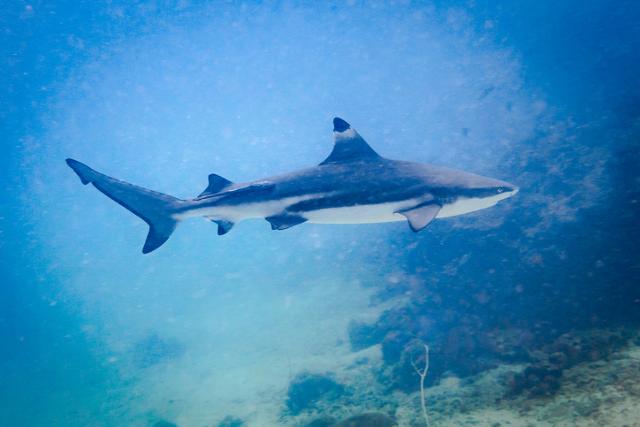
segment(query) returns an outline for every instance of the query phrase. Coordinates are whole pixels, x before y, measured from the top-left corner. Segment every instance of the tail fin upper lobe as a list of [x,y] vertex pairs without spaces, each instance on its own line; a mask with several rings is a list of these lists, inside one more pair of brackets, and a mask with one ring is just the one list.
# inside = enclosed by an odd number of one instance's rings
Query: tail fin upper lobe
[[156,249],[166,242],[175,229],[178,221],[172,216],[178,209],[181,200],[176,198],[127,183],[97,172],[86,165],[73,159],[67,159],[66,163],[75,171],[85,185],[91,183],[100,191],[145,221],[149,226],[149,231],[142,252],[146,254]]

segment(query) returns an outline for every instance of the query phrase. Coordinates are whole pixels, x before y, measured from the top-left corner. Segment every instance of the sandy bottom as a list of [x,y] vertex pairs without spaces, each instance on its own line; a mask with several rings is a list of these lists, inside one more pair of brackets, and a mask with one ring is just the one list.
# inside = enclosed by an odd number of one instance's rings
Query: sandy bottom
[[[123,380],[115,392],[121,396],[116,407],[104,408],[120,415],[124,425],[148,427],[158,420],[168,420],[182,427],[215,427],[227,415],[242,418],[248,427],[303,427],[321,414],[340,419],[370,411],[392,414],[401,426],[422,427],[424,423],[420,411],[419,393],[387,392],[375,377],[382,364],[380,346],[375,346],[359,352],[351,352],[347,335],[348,325],[351,320],[370,321],[392,305],[405,303],[402,297],[377,305],[371,303],[374,290],[357,283],[325,283],[308,282],[298,284],[288,293],[276,285],[257,288],[251,283],[218,289],[216,309],[192,305],[184,316],[170,316],[155,328],[167,336],[175,335],[185,347],[184,354],[141,369],[126,362],[131,346],[120,337],[111,343],[114,364],[118,366]],[[555,396],[543,398],[507,398],[507,377],[524,369],[527,365],[504,365],[472,378],[448,377],[434,385],[427,380],[427,404],[432,426],[640,426],[640,346],[633,344],[603,360],[580,364],[564,371],[561,387]],[[293,416],[286,414],[285,407],[288,386],[293,377],[301,372],[330,373],[351,391],[346,401],[320,403],[316,411]],[[199,290],[194,296],[201,300]]]
[[[298,284],[292,293],[269,294],[268,286],[258,291],[248,283],[246,292],[236,286],[227,303],[206,312],[188,314],[189,324],[178,320],[160,325],[164,335],[171,335],[172,327],[186,349],[182,356],[142,369],[122,363],[122,376],[130,379],[130,386],[121,391],[128,396],[124,415],[129,425],[146,427],[160,419],[168,420],[180,426],[215,426],[227,415],[241,418],[250,426],[298,425],[295,419],[283,418],[288,385],[294,376],[302,372],[326,373],[335,372],[339,381],[350,382],[355,374],[347,368],[367,353],[352,353],[347,337],[348,323],[352,320],[371,321],[397,300],[374,306],[370,302],[373,291],[356,283],[307,283]],[[377,359],[378,349],[368,351]],[[126,353],[116,362],[126,358]]]
[[[296,366],[289,365],[278,348],[264,349],[251,363],[240,358],[237,368],[224,371],[186,363],[182,367],[175,366],[168,372],[153,375],[138,384],[141,399],[138,405],[145,401],[147,413],[162,404],[169,389],[186,397],[179,401],[172,401],[167,407],[169,418],[180,426],[215,426],[225,415],[232,414],[245,420],[247,426],[304,426],[316,417],[329,414],[337,419],[368,411],[391,413],[396,417],[400,426],[424,426],[420,411],[419,394],[388,393],[376,382],[373,373],[380,362],[380,350],[376,347],[357,353],[350,352],[344,342],[329,348],[321,333],[292,355],[297,361]],[[522,370],[524,365],[505,365],[472,378],[462,380],[451,376],[426,391],[431,426],[523,426],[640,426],[640,347],[633,346],[614,354],[607,360],[581,364],[565,371],[559,392],[554,397],[538,398],[503,398],[506,392],[505,377]],[[286,389],[291,373],[305,370],[316,372],[335,372],[338,379],[351,387],[353,392],[346,405],[329,403],[312,413],[306,413],[295,417],[283,415]]]

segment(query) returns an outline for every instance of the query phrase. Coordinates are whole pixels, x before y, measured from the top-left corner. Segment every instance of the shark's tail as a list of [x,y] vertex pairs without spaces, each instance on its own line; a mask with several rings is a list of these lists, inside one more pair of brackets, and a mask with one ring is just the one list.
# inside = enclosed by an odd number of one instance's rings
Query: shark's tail
[[173,216],[178,210],[181,200],[176,198],[127,183],[97,172],[86,165],[73,159],[66,159],[66,163],[76,172],[83,184],[92,184],[100,191],[145,221],[149,226],[149,231],[142,252],[146,254],[156,249],[166,242],[176,227],[177,221]]

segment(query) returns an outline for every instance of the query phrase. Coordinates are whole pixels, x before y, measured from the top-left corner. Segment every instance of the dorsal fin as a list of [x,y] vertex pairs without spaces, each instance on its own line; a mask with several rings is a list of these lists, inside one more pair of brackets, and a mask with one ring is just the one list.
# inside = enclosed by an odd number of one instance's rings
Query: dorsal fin
[[203,196],[217,193],[221,191],[225,188],[232,184],[232,182],[218,175],[214,174],[210,174],[208,178],[208,187],[197,197],[201,197]]
[[368,144],[347,122],[337,117],[333,119],[334,131],[334,147],[331,153],[320,165],[332,163],[342,163],[361,160],[375,160],[381,158]]

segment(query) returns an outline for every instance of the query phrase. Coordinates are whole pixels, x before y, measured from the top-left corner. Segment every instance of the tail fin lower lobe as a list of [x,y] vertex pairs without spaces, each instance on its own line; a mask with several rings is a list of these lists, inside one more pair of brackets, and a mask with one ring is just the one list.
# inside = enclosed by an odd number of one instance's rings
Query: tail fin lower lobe
[[149,225],[149,231],[142,252],[146,254],[158,248],[166,242],[177,226],[177,220],[172,216],[176,211],[181,200],[173,197],[124,182],[100,173],[82,163],[72,159],[67,159],[66,163],[73,169],[85,185],[91,183],[101,192],[142,219]]

